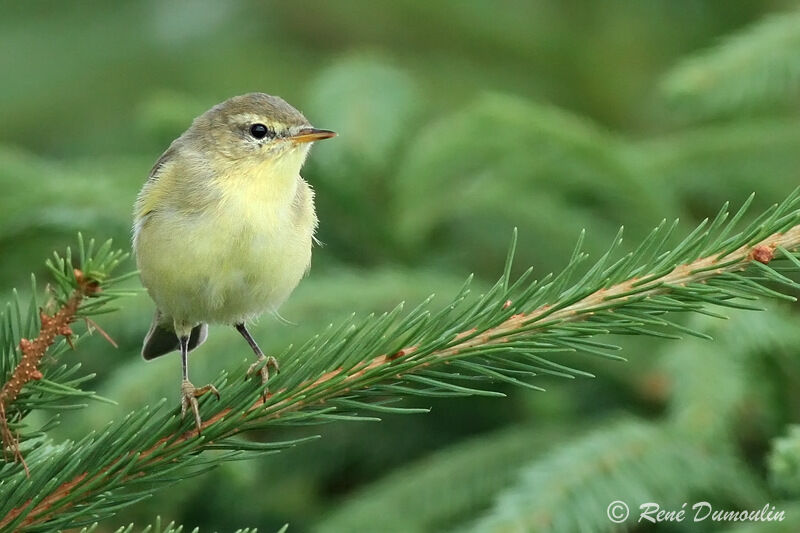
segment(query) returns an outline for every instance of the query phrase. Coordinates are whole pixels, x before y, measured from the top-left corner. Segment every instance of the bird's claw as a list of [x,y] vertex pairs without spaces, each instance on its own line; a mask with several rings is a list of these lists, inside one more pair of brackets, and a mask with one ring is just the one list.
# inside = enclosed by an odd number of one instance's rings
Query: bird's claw
[[184,417],[189,408],[192,410],[198,432],[199,434],[202,429],[202,421],[199,414],[199,404],[197,399],[205,394],[210,392],[216,396],[218,401],[220,398],[220,394],[214,385],[210,384],[204,386],[200,388],[196,388],[190,381],[184,380],[181,386],[181,417]]
[[[266,356],[262,354],[248,369],[247,374],[248,377],[256,373],[259,373],[261,377],[261,384],[264,385],[268,382],[270,375],[270,367],[277,373],[280,372],[278,363],[276,358],[272,356]],[[268,389],[264,387],[263,396],[265,403],[267,399]]]
[[276,374],[280,372],[278,363],[276,357],[262,355],[248,368],[247,375],[249,377],[258,372],[261,376],[262,385],[267,383],[270,375],[269,369],[272,368]]

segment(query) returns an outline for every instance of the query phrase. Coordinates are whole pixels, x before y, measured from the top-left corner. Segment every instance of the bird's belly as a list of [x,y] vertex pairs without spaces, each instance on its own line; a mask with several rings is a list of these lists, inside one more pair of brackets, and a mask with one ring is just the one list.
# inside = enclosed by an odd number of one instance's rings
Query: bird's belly
[[300,281],[309,266],[311,254],[312,232],[288,224],[275,224],[273,219],[235,216],[228,218],[203,216],[193,220],[152,220],[137,233],[137,255],[143,282],[161,311],[176,320],[192,324],[203,322],[231,324],[247,320],[265,311],[276,311]]

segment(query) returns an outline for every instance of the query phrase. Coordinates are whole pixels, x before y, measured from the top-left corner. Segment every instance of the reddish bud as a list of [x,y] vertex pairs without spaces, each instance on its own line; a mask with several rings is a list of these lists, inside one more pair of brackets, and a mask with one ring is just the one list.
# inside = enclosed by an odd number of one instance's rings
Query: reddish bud
[[768,246],[764,245],[759,245],[754,248],[751,253],[751,258],[763,264],[768,264],[772,260],[774,256],[774,252],[772,248]]

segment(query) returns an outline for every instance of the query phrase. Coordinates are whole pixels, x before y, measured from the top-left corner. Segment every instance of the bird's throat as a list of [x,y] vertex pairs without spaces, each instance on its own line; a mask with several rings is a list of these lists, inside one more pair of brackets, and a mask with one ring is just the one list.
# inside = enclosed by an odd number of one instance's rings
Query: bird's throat
[[305,159],[307,150],[294,150],[278,157],[260,160],[252,160],[240,161],[227,172],[219,176],[217,183],[222,189],[225,202],[242,216],[279,217],[284,216],[296,197],[299,180],[299,171]]

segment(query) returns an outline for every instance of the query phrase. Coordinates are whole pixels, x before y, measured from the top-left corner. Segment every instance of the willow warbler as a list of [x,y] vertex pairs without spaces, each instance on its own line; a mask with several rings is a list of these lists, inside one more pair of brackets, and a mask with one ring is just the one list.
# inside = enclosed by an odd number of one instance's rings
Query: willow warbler
[[220,397],[213,385],[196,388],[189,379],[187,354],[206,340],[209,323],[233,325],[245,339],[258,358],[247,373],[258,371],[264,384],[269,377],[269,369],[279,370],[275,357],[266,357],[246,328],[246,323],[266,311],[275,313],[309,269],[313,239],[317,224],[313,190],[299,174],[313,141],[335,137],[335,132],[313,128],[302,114],[280,98],[261,93],[252,93],[227,99],[196,118],[191,125],[157,160],[137,199],[134,212],[133,244],[141,279],[156,305],[154,320],[144,340],[142,356],[149,360],[179,349],[182,362],[181,415],[192,409],[198,431],[201,427],[197,398],[210,391]]

